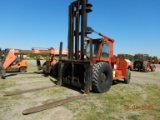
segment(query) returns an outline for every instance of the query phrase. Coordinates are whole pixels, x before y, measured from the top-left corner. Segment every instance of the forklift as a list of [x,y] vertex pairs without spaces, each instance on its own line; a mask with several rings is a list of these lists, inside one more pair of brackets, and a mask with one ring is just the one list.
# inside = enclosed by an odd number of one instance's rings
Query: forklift
[[[97,32],[90,27],[87,26],[87,18],[88,13],[92,11],[91,9],[92,5],[87,1],[89,0],[77,0],[69,5],[69,18],[68,39],[68,60],[61,58],[61,54],[60,52],[59,65],[59,77],[58,82],[59,86],[67,84],[74,86],[81,87],[79,88],[84,88],[84,94],[88,94],[90,90],[94,92],[102,93],[108,91],[110,88],[114,79],[115,80],[123,79],[125,83],[129,83],[131,75],[130,71],[127,67],[127,62],[123,59],[121,59],[114,57],[114,47],[113,49],[114,40],[102,34]],[[97,38],[95,39],[88,37],[88,34],[94,33],[93,32],[98,34],[102,38]],[[60,51],[62,51],[62,42],[60,45]]]
[[[113,80],[123,80],[127,85],[130,81],[131,75],[130,71],[127,67],[127,62],[123,59],[118,58],[114,56],[114,39],[108,37],[102,34],[97,32],[90,27],[87,26],[87,14],[92,11],[91,9],[92,5],[86,0],[76,0],[69,5],[69,7],[68,40],[68,57],[64,59],[62,56],[63,43],[61,41],[60,44],[59,53],[58,78],[56,86],[66,85],[80,87],[78,88],[83,88],[82,94],[75,96],[68,97],[64,99],[46,104],[27,109],[22,112],[23,115],[25,115],[41,111],[57,106],[77,100],[84,98],[88,96],[90,91],[101,93],[107,92],[111,88]],[[92,33],[96,33],[101,37],[94,39],[87,35]]]

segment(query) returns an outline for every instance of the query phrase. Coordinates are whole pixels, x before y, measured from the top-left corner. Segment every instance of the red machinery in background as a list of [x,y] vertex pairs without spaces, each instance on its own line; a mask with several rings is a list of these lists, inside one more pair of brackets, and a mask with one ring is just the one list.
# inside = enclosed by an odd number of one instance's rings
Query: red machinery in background
[[146,54],[135,54],[134,57],[134,65],[133,69],[136,70],[141,71],[141,70],[145,72],[152,71],[153,73],[156,69],[156,66],[150,62],[148,60],[148,56],[150,55]]
[[[57,76],[58,72],[58,58],[57,60],[59,54],[59,50],[58,50],[54,48],[50,48],[46,50],[40,50],[36,49],[28,50],[12,49],[6,49],[2,51],[1,49],[0,69],[0,74],[2,79],[5,79],[5,73],[8,72],[26,72],[28,67],[27,62],[28,61],[24,60],[24,54],[31,54],[29,53],[36,54],[44,54],[48,53],[49,55],[46,59],[46,60],[41,67],[40,59],[37,59],[38,70],[40,70],[42,69],[44,73],[51,73],[55,76]],[[67,56],[67,51],[64,50],[63,53],[64,56]]]
[[[46,50],[38,49],[32,48],[33,53],[36,54],[44,54],[49,53],[49,55],[46,59],[44,63],[41,65],[40,59],[41,58],[37,57],[37,64],[38,70],[43,70],[43,73],[47,74],[51,74],[56,77],[58,76],[58,64],[59,50],[54,48],[49,48]],[[63,56],[67,56],[68,52],[65,50],[63,50],[62,53]]]

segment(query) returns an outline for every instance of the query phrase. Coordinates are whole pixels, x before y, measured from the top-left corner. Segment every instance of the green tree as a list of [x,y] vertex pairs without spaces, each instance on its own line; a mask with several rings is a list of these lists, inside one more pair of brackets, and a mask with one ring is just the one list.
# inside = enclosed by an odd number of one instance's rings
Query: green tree
[[134,56],[133,55],[129,55],[129,60],[131,60],[131,62],[134,58]]
[[152,59],[153,60],[158,60],[158,57],[157,56],[153,56]]
[[148,60],[152,60],[152,56],[148,56]]

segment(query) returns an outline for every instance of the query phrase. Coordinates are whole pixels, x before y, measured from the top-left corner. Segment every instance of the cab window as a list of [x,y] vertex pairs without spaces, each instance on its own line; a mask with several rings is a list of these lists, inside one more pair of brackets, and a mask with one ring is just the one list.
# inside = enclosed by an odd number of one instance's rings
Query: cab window
[[[99,48],[99,43],[93,43],[92,46],[92,53],[93,57],[97,57]],[[87,57],[90,57],[90,43],[88,43],[87,48]]]
[[105,58],[109,57],[110,47],[110,45],[108,44],[104,44],[102,48],[102,57]]

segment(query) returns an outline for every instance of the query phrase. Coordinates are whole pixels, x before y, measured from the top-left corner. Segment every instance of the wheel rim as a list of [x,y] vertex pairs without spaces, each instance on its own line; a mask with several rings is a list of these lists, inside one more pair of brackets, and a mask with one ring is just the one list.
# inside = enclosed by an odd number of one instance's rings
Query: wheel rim
[[101,73],[101,78],[100,83],[103,84],[103,85],[108,83],[106,74],[105,73]]

